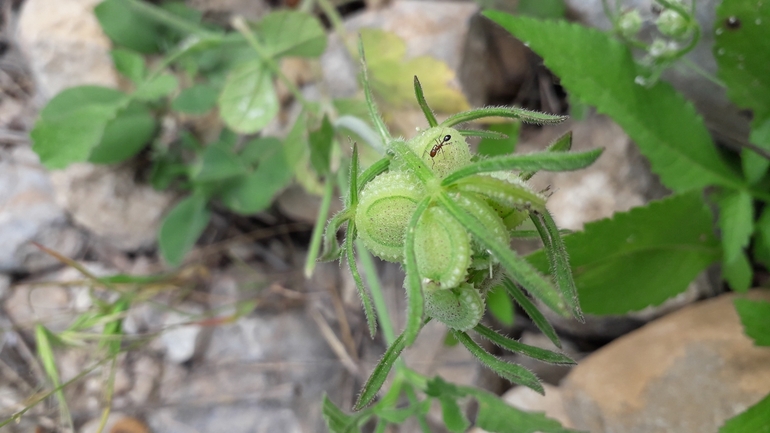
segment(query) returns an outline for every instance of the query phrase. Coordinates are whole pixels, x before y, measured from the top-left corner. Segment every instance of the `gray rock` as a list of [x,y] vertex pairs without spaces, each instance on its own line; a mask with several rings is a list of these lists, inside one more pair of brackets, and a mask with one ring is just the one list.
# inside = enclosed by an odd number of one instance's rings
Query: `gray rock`
[[[724,295],[675,312],[613,342],[581,361],[562,384],[564,406],[575,427],[597,433],[716,432],[724,421],[756,403],[770,392],[770,349],[755,346],[745,334],[733,304],[736,295]],[[753,291],[748,296],[753,299],[770,299],[768,291]]]
[[113,166],[100,166],[84,163],[76,163],[65,169],[51,173],[57,203],[69,212],[76,223],[84,227],[110,246],[126,251],[132,251],[150,247],[155,243],[160,224],[165,213],[170,207],[174,199],[174,193],[155,191],[150,185],[137,182],[133,168],[128,164]]
[[163,316],[163,332],[160,336],[160,342],[165,350],[166,360],[173,363],[182,363],[192,359],[196,352],[197,342],[203,326],[188,323],[201,314],[203,309],[196,305],[185,305],[166,312]]
[[103,32],[93,12],[93,8],[101,0],[29,0],[24,3],[18,22],[17,41],[28,62],[36,83],[38,95],[43,102],[66,88],[78,85],[89,84],[117,87],[117,77],[109,53],[111,47],[110,42]]
[[68,257],[76,256],[84,245],[85,237],[70,225],[63,209],[56,203],[52,184],[46,170],[39,164],[37,156],[27,147],[17,146],[5,152],[0,158],[0,245],[4,245],[0,253],[0,272],[38,272],[61,262],[30,243],[35,241]]
[[165,406],[149,414],[148,419],[153,431],[166,432],[208,431],[247,432],[291,432],[326,431],[320,415],[321,393],[339,388],[344,370],[318,331],[316,324],[304,310],[289,310],[275,315],[266,313],[242,318],[233,324],[220,326],[213,329],[209,347],[200,359],[200,364],[188,372],[180,367],[168,364],[160,388],[160,397]]

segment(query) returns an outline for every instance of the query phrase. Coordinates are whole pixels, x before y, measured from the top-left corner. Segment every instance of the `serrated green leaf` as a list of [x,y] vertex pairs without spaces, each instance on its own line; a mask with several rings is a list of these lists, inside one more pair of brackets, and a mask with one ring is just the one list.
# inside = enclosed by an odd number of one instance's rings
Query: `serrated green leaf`
[[479,335],[496,345],[506,350],[548,363],[562,365],[576,365],[576,362],[567,356],[562,354],[537,347],[527,345],[499,334],[479,323],[474,329]]
[[111,51],[110,53],[117,71],[136,84],[142,81],[146,73],[146,69],[144,59],[141,55],[131,50],[118,48]]
[[260,154],[256,169],[251,173],[238,180],[221,193],[220,197],[225,205],[235,212],[243,214],[252,214],[263,210],[269,206],[275,195],[288,185],[292,177],[292,172],[286,160],[282,146],[281,141],[273,137],[267,137],[253,140],[245,145],[245,149],[253,149],[248,152],[254,152],[259,148]]
[[280,10],[269,14],[262,18],[259,24],[258,34],[262,40],[265,48],[273,58],[286,56],[318,57],[326,50],[326,34],[318,19],[308,13],[286,10]]
[[145,81],[138,85],[136,90],[132,95],[133,98],[144,101],[154,101],[166,96],[175,90],[178,86],[178,82],[175,76],[168,74],[162,74],[148,81]]
[[[741,151],[742,168],[746,178],[751,184],[755,184],[761,180],[767,172],[770,167],[770,160],[764,156],[758,154],[752,150],[745,148]],[[761,148],[770,151],[770,117],[762,122],[756,120],[752,124],[752,129],[749,137],[749,141]]]
[[171,106],[173,110],[188,114],[204,114],[211,110],[216,104],[218,93],[218,88],[209,84],[198,84],[183,90],[173,101]]
[[507,135],[508,139],[491,139],[483,138],[478,145],[477,151],[478,155],[493,156],[512,154],[517,144],[521,127],[521,122],[515,121],[507,123],[490,125],[489,130]]
[[488,292],[486,302],[489,312],[501,323],[507,326],[513,325],[514,319],[514,314],[513,305],[506,291],[500,286]]
[[516,12],[521,15],[544,19],[549,18],[561,18],[565,17],[566,7],[563,0],[519,0]]
[[748,291],[750,287],[753,277],[753,270],[748,258],[745,253],[741,252],[730,262],[722,262],[722,275],[724,280],[726,280],[732,290],[741,293]]
[[318,174],[323,175],[329,174],[331,158],[331,152],[334,135],[334,128],[325,114],[318,130],[309,132],[310,152],[310,160],[313,167]]
[[326,423],[327,427],[331,433],[343,433],[360,432],[358,425],[360,417],[352,416],[346,414],[341,410],[324,394],[322,404],[322,416]]
[[719,224],[722,234],[722,241],[724,252],[724,262],[730,263],[736,260],[748,243],[753,232],[753,203],[752,198],[749,192],[745,190],[735,190],[726,192],[718,201],[720,213]]
[[453,330],[453,334],[457,340],[465,346],[471,354],[479,360],[484,365],[492,370],[501,377],[515,384],[526,386],[541,394],[545,394],[543,388],[539,380],[531,371],[520,365],[506,362],[498,358],[487,352],[477,344],[473,340],[467,333]]
[[141,151],[151,141],[156,129],[156,119],[145,106],[139,103],[133,102],[126,107],[117,111],[115,117],[106,124],[102,137],[98,145],[94,147],[89,156],[88,161],[97,164],[113,164],[129,159]]
[[[688,284],[706,267],[721,257],[721,249],[712,232],[712,217],[699,191],[669,197],[629,211],[615,214],[612,218],[586,224],[585,230],[563,237],[565,246],[569,253],[580,301],[584,312],[591,314],[622,314],[656,305],[685,290]],[[545,252],[541,250],[526,257],[539,271],[548,272],[549,266]]]
[[204,195],[194,194],[179,202],[164,218],[159,231],[158,241],[160,251],[163,257],[170,265],[175,266],[179,265],[188,251],[193,247],[210,220],[210,212],[206,207],[207,201]]
[[716,184],[733,187],[739,187],[743,182],[718,155],[707,129],[693,107],[667,83],[659,82],[649,88],[636,84],[635,79],[639,72],[628,47],[605,33],[563,21],[541,21],[524,17],[515,17],[498,11],[485,11],[485,15],[502,26],[544,58],[545,63],[561,80],[561,84],[571,93],[586,103],[596,106],[598,111],[611,116],[635,141],[665,185],[675,191],[680,192]]
[[718,433],[770,433],[770,394],[759,402],[740,414],[726,421],[724,425],[720,428]]
[[758,301],[747,299],[736,299],[734,302],[736,309],[743,325],[745,334],[754,340],[755,345],[760,346],[770,346],[770,302],[766,301]]
[[243,134],[250,134],[255,133],[262,129],[277,115],[279,108],[279,102],[273,84],[271,75],[267,67],[259,60],[251,60],[240,65],[232,70],[228,76],[218,100],[221,118],[233,130]]
[[136,13],[124,0],[105,0],[94,8],[94,12],[105,34],[117,45],[124,46],[140,53],[153,53],[159,50],[158,42],[160,38],[159,26],[155,23]]
[[[714,30],[715,40],[713,51],[718,67],[718,76],[727,86],[728,96],[738,107],[753,110],[755,124],[762,123],[770,118],[770,27],[770,4],[751,0],[723,0],[717,8]],[[729,18],[732,25],[727,24]]]

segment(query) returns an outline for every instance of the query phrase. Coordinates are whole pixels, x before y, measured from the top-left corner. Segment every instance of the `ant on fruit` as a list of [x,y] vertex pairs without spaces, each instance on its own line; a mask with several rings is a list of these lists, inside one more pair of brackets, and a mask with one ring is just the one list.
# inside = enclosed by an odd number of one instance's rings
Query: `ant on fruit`
[[[436,140],[437,144],[434,145],[429,152],[429,156],[433,159],[437,155],[439,151],[443,152],[442,148],[447,145],[452,144],[448,142],[451,140],[451,135],[445,135],[441,142],[437,137]],[[435,160],[433,160],[433,166],[435,166]]]

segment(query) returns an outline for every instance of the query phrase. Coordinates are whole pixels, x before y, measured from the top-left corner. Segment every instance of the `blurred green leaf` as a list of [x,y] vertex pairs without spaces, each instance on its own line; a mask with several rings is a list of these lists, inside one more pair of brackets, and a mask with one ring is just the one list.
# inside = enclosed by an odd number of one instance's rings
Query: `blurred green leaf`
[[742,298],[734,301],[735,306],[744,328],[745,334],[754,340],[755,345],[760,346],[770,346],[770,302],[766,301],[758,301]]
[[326,32],[318,19],[307,13],[288,10],[280,10],[267,15],[259,22],[258,34],[261,38],[268,53],[274,58],[286,56],[318,57],[326,50]]
[[732,290],[741,293],[748,291],[751,285],[753,277],[753,270],[748,258],[744,252],[741,252],[730,262],[723,261],[722,266],[722,276],[724,280],[726,280]]
[[199,194],[193,194],[180,201],[165,217],[160,228],[158,239],[160,251],[163,257],[170,265],[175,266],[180,264],[186,254],[193,247],[210,220],[210,213],[206,206],[206,197]]
[[334,135],[334,129],[326,115],[324,115],[321,125],[316,131],[311,131],[309,135],[310,149],[310,160],[316,172],[321,175],[325,175],[329,173],[330,165],[331,152]]
[[[699,191],[672,196],[626,212],[617,213],[611,218],[586,224],[583,231],[563,237],[573,271],[581,305],[584,312],[591,314],[622,314],[659,304],[686,289],[688,285],[701,271],[721,257],[721,249],[712,232],[712,216]],[[549,264],[543,249],[526,257],[540,272],[549,272]]]
[[94,8],[94,12],[104,32],[116,45],[123,46],[142,53],[153,53],[159,50],[158,42],[160,39],[159,26],[155,23],[138,14],[123,0],[105,0]]
[[53,98],[41,111],[39,118],[30,134],[33,141],[33,149],[39,156],[42,163],[50,169],[63,168],[72,163],[86,161],[93,150],[101,141],[108,122],[114,118],[119,110],[128,100],[127,96],[116,90],[95,86],[81,86],[64,90]]
[[634,82],[641,72],[634,60],[630,48],[606,33],[562,20],[543,21],[525,17],[517,17],[497,11],[484,11],[484,15],[501,25],[543,58],[546,66],[560,77],[563,86],[583,102],[596,106],[597,110],[612,117],[635,141],[665,185],[678,193],[711,185],[738,187],[744,182],[720,157],[702,120],[691,104],[668,84],[660,81],[648,88]]
[[514,317],[513,303],[505,290],[502,286],[499,286],[488,292],[486,303],[491,314],[501,323],[507,326],[513,325]]
[[[749,140],[754,144],[766,150],[770,150],[770,29],[767,25],[770,21],[770,3],[747,0],[723,0],[717,8],[714,28],[715,40],[713,51],[718,67],[717,75],[726,84],[728,96],[736,106],[751,111],[753,115],[752,130]],[[744,174],[751,183],[758,182],[766,172],[770,161],[745,148],[742,152]],[[728,19],[735,20],[735,25],[727,25]]]
[[722,234],[722,241],[724,252],[724,259],[725,263],[730,263],[736,260],[748,243],[753,232],[753,201],[750,193],[745,190],[732,190],[724,193],[717,202],[720,211],[719,224]]
[[235,212],[243,214],[251,214],[263,210],[269,206],[274,196],[290,182],[293,173],[287,163],[280,140],[272,137],[267,137],[253,140],[246,144],[242,153],[249,162],[256,160],[257,165],[253,172],[241,177],[220,194],[221,199],[226,206]]
[[447,430],[454,433],[462,433],[466,431],[470,425],[470,423],[454,398],[447,396],[438,397],[442,411],[442,417]]
[[770,433],[770,394],[759,402],[740,414],[726,421],[724,425],[720,428],[718,433]]
[[235,154],[222,145],[211,145],[206,147],[201,157],[200,164],[192,175],[193,180],[198,183],[222,181],[247,174],[247,168]]
[[243,134],[249,134],[256,133],[267,125],[278,113],[279,102],[273,86],[272,77],[265,65],[259,60],[251,60],[236,67],[230,72],[218,101],[220,110],[220,116],[231,129]]
[[519,0],[517,10],[517,14],[529,16],[536,18],[547,19],[563,18],[565,16],[566,8],[563,0]]
[[515,121],[513,122],[490,125],[488,129],[497,132],[507,135],[508,139],[483,139],[479,142],[477,154],[481,155],[490,156],[504,155],[513,153],[517,144],[521,127],[521,121]]
[[188,114],[194,114],[198,115],[207,113],[216,105],[219,89],[213,85],[207,84],[197,84],[182,91],[173,101],[171,106],[173,110]]
[[112,50],[110,53],[117,71],[136,84],[142,81],[146,73],[146,68],[144,58],[139,54],[133,51],[126,49],[118,48]]
[[168,74],[162,74],[148,81],[145,81],[138,85],[135,91],[132,95],[135,99],[146,101],[154,101],[168,95],[178,87],[178,82],[175,76]]
[[91,152],[87,161],[98,164],[111,164],[120,162],[132,157],[142,150],[149,142],[153,136],[156,129],[156,121],[154,117],[146,107],[140,103],[132,102],[125,108],[118,111],[114,119],[110,120],[105,127],[101,141]]
[[360,429],[358,426],[360,416],[351,416],[346,414],[330,401],[327,395],[324,395],[322,405],[322,415],[326,423],[327,427],[331,433],[360,433]]

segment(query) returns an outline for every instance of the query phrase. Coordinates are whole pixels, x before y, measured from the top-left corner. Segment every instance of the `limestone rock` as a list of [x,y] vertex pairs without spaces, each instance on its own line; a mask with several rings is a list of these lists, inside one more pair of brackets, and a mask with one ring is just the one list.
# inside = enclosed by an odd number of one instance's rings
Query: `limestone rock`
[[[753,345],[753,341],[744,335],[742,326],[733,304],[736,295],[730,294],[690,306],[655,321],[609,344],[585,359],[570,373],[562,384],[565,409],[576,428],[589,430],[594,433],[645,433],[684,432],[715,433],[724,421],[753,405],[770,392],[770,349]],[[770,299],[769,291],[754,291],[748,295],[753,299]]]
[[174,198],[173,193],[156,191],[150,185],[136,182],[134,171],[128,164],[117,166],[100,166],[84,163],[76,163],[63,170],[52,172],[51,176],[58,203],[71,214],[75,222],[87,229],[112,247],[127,251],[131,251],[150,247],[155,243],[159,227],[165,212],[169,209]]
[[38,94],[45,101],[68,87],[86,84],[93,84],[117,88],[117,77],[109,53],[111,47],[109,39],[105,36],[92,10],[101,0],[27,0],[24,4],[18,23],[17,40],[29,64],[37,85]]
[[64,211],[55,201],[53,186],[45,169],[39,164],[37,156],[28,148],[18,145],[0,157],[0,245],[4,245],[0,252],[0,272],[35,272],[59,264],[57,260],[30,243],[34,241],[70,257],[77,255],[84,245],[85,240],[83,234],[71,226]]

